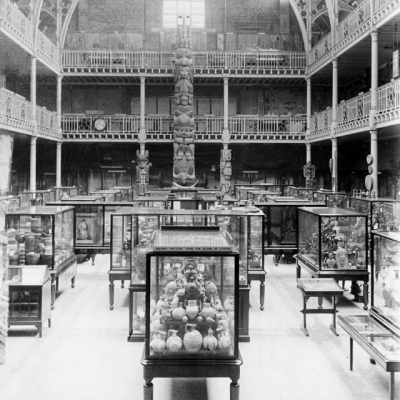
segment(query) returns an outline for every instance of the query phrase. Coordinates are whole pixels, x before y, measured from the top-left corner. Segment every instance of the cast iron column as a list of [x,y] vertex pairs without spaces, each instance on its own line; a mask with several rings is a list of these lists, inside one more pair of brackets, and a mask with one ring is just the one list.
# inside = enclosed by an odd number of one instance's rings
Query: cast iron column
[[36,153],[37,137],[37,133],[36,98],[36,82],[37,66],[36,64],[37,60],[35,56],[31,56],[31,66],[30,89],[30,101],[32,105],[32,112],[33,132],[31,137],[30,150],[30,190],[32,191],[36,190]]

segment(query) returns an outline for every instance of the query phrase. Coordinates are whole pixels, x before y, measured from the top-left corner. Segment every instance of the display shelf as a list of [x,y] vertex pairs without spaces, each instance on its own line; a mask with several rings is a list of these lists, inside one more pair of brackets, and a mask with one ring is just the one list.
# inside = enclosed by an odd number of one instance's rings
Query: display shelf
[[34,206],[42,206],[47,204],[48,202],[55,201],[55,197],[56,193],[55,189],[49,189],[45,190],[25,191],[20,193],[21,201],[21,207]]
[[73,197],[78,195],[77,187],[73,186],[59,186],[61,187],[54,186],[56,187],[51,188],[55,190],[55,199],[53,199],[57,201],[67,197]]
[[8,322],[9,326],[18,325],[33,325],[39,330],[39,337],[42,337],[42,332],[43,324],[48,320],[48,326],[51,327],[51,280],[50,273],[46,265],[37,265],[33,266],[13,266],[8,268],[6,275],[6,282],[9,292],[9,311]]
[[74,287],[77,266],[74,250],[74,211],[73,207],[61,206],[33,206],[10,211],[6,215],[6,225],[8,240],[8,249],[7,251],[10,265],[47,265],[49,269],[51,277],[51,302],[52,308],[54,308],[55,296],[57,289],[60,285],[60,280],[64,281],[67,275],[71,282],[71,286]]
[[[367,214],[344,209],[323,207],[299,207],[298,212],[298,223],[297,244],[298,252],[296,256],[297,268],[297,278],[300,278],[302,268],[309,272],[313,277],[324,278],[332,278],[343,281],[352,280],[351,292],[354,296],[354,301],[364,301],[364,308],[367,309],[368,301],[368,283],[369,279],[368,264]],[[356,282],[363,281],[363,288]]]
[[[169,226],[155,232],[146,254],[146,322],[143,363],[146,386],[151,385],[151,381],[165,365],[173,365],[177,361],[186,368],[179,370],[171,366],[167,372],[168,376],[193,377],[198,376],[198,370],[204,370],[211,362],[215,369],[221,369],[218,374],[207,372],[208,376],[224,376],[225,369],[229,366],[239,367],[241,361],[238,344],[238,315],[235,311],[239,309],[239,254],[230,241],[219,231],[218,227],[189,227]],[[210,266],[214,262],[217,273],[213,275]],[[237,386],[237,370],[235,376],[231,378]],[[146,388],[144,394],[149,394]]]
[[89,196],[96,195],[104,195],[105,197],[105,201],[108,202],[122,202],[122,191],[120,190],[113,190],[109,189],[111,190],[96,190],[92,192],[88,193],[91,195]]
[[313,192],[313,196],[312,200],[315,202],[324,202],[327,207],[332,207],[345,208],[348,206],[348,202],[350,197],[350,193],[340,192],[334,192],[330,190],[320,189]]
[[379,365],[386,371],[390,373],[389,384],[389,400],[395,400],[395,372],[400,372],[400,280],[399,276],[400,270],[400,231],[371,231],[373,244],[372,255],[372,270],[376,279],[372,279],[371,306],[368,315],[360,315],[338,316],[339,325],[350,335],[350,370],[353,370],[353,340],[357,343],[366,351],[373,362]]
[[133,186],[116,186],[111,188],[113,190],[121,191],[122,195],[121,201],[125,202],[129,202],[132,201],[133,197],[134,190]]
[[298,208],[305,205],[315,207],[323,207],[325,203],[315,203],[305,199],[290,197],[274,197],[269,202],[263,203],[256,202],[255,206],[261,210],[265,214],[264,227],[264,255],[272,254],[274,257],[275,266],[282,262],[292,262],[292,256],[298,252],[297,242],[298,216]]

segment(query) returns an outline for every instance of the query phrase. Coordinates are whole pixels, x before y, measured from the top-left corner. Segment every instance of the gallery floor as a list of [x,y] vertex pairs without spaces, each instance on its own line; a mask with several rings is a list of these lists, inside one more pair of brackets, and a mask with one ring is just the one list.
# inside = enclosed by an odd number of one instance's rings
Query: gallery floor
[[[52,328],[45,328],[41,339],[35,331],[25,332],[14,328],[7,339],[6,362],[0,366],[0,400],[28,399],[33,400],[104,400],[143,399],[143,375],[140,359],[144,343],[128,343],[128,289],[116,285],[115,309],[111,312],[108,307],[108,256],[98,256],[94,267],[90,261],[79,265],[75,289],[67,288],[59,296],[52,314]],[[300,328],[302,320],[302,296],[296,285],[294,264],[274,266],[272,256],[266,258],[267,273],[265,311],[259,309],[259,282],[253,282],[251,292],[250,327],[251,343],[239,343],[244,363],[241,369],[240,399],[299,400],[385,400],[389,398],[389,375],[381,367],[371,364],[368,356],[358,345],[354,345],[354,372],[349,371],[349,338],[342,328],[338,328],[340,336],[336,337],[329,328],[332,315],[310,315],[307,320],[310,336],[306,337]],[[229,399],[229,378],[213,379],[154,379],[154,399],[163,400]],[[360,305],[341,298],[338,304],[339,314],[365,313]],[[400,398],[400,376],[395,386],[396,398]]]

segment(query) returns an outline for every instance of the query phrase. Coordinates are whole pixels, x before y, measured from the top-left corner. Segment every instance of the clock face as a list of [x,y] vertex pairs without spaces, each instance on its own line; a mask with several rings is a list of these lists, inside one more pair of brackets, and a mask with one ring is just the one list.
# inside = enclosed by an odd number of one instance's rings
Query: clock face
[[98,119],[96,119],[95,124],[95,129],[98,130],[104,130],[106,126],[106,121],[104,119],[100,118]]

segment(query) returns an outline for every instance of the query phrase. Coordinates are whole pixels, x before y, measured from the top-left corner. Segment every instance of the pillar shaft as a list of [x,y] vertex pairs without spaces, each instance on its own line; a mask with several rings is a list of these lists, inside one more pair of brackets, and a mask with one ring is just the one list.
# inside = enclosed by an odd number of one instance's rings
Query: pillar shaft
[[312,161],[311,156],[311,145],[310,143],[306,143],[306,162],[310,162]]
[[62,144],[61,142],[57,142],[56,157],[56,186],[58,187],[62,186],[61,179],[61,165],[62,151],[61,153],[62,147],[61,149]]
[[371,111],[376,112],[377,106],[377,98],[378,76],[378,32],[371,32],[371,37],[372,41],[371,46]]
[[307,133],[306,131],[307,136],[309,135],[311,128],[311,109],[312,111],[311,102],[311,78],[306,78],[307,88],[306,100],[307,104],[306,113],[307,111]]
[[30,190],[35,192],[36,188],[36,156],[37,148],[36,150],[37,144],[37,138],[36,136],[32,136],[30,142]]
[[333,66],[332,77],[332,123],[333,121],[335,125],[337,121],[337,114],[338,94],[338,63],[337,59],[332,61]]
[[228,123],[229,103],[229,85],[228,87],[229,82],[228,78],[223,78],[224,82],[223,97],[223,124],[222,141],[225,149],[227,149],[227,146],[229,142],[229,127]]
[[145,151],[146,134],[145,127],[145,77],[140,77],[140,121],[139,138],[140,150],[140,154],[144,155]]
[[377,132],[376,130],[372,130],[370,131],[371,139],[371,155],[373,160],[371,165],[372,167],[372,171],[371,176],[372,174],[373,185],[371,190],[371,194],[375,192],[378,197],[378,147]]
[[332,159],[331,157],[332,163],[332,172],[331,170],[332,176],[332,190],[334,191],[338,191],[338,162],[337,145],[337,140],[336,138],[332,138]]
[[62,76],[60,75],[61,76],[57,76],[57,98],[56,102],[57,114],[57,126],[58,132],[60,139],[62,136],[62,129],[61,125],[62,109],[61,104],[62,106]]

